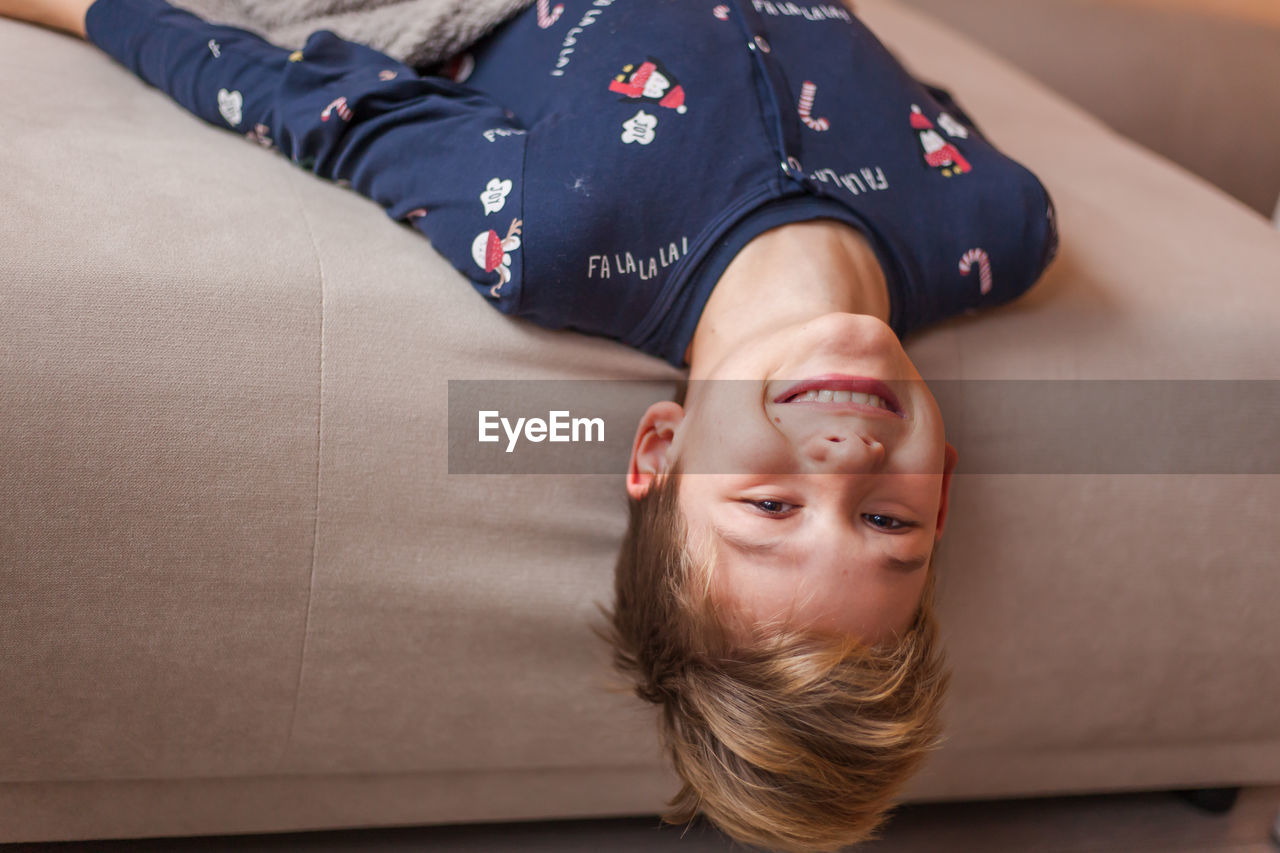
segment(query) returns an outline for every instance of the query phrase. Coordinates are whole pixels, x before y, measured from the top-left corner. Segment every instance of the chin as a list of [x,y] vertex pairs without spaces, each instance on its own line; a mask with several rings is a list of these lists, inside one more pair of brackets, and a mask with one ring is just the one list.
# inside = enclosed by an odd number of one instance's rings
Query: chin
[[888,324],[874,315],[843,312],[833,312],[814,318],[803,325],[810,325],[824,332],[836,334],[875,336],[887,336],[897,340],[896,336]]
[[700,379],[757,379],[761,378],[802,379],[824,373],[850,373],[882,379],[916,379],[920,378],[896,335],[888,324],[872,315],[832,312],[783,327],[760,339],[744,341],[712,368],[699,375]]
[[[902,362],[910,363],[899,339],[888,324],[873,315],[842,313],[831,313],[811,320],[797,326],[787,345],[793,352],[806,358],[830,357],[862,360],[873,359],[886,368],[898,365]],[[902,373],[898,369],[892,373]],[[914,376],[914,369],[909,372]]]

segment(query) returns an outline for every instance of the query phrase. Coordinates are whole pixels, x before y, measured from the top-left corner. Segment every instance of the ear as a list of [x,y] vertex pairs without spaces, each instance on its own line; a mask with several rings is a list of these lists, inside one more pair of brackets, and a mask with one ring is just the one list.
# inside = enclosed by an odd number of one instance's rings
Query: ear
[[944,467],[939,508],[935,533],[935,541],[939,540],[942,535],[947,515],[951,478],[958,461],[958,452],[948,441],[945,445],[944,460]]
[[650,406],[643,415],[637,429],[630,458],[626,483],[627,494],[634,499],[640,499],[667,469],[669,453],[677,428],[683,420],[685,413],[681,406],[671,401],[663,401]]

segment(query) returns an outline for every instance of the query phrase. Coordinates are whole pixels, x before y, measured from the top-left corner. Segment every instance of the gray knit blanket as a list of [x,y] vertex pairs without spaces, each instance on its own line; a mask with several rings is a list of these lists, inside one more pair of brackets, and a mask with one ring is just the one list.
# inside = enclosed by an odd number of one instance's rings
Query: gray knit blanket
[[169,0],[175,5],[214,23],[230,25],[250,30],[281,47],[301,47],[308,35],[317,30],[330,30],[342,38],[373,47],[420,71],[458,53],[535,0]]

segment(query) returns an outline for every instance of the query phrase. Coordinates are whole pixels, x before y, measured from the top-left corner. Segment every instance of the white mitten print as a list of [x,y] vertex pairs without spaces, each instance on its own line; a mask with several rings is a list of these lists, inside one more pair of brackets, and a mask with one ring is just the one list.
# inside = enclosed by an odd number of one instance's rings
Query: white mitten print
[[481,193],[480,198],[486,215],[501,211],[505,205],[505,201],[513,186],[511,181],[494,178],[487,183],[485,190]]
[[241,123],[243,99],[239,91],[229,91],[225,89],[219,89],[217,94],[219,111],[226,121],[233,127],[237,126]]
[[957,121],[947,113],[944,112],[939,115],[937,123],[948,135],[954,138],[968,139],[968,129]]
[[654,140],[657,121],[656,117],[641,110],[637,112],[634,116],[623,123],[624,130],[621,136],[622,142],[627,143],[637,142],[642,145],[646,145]]

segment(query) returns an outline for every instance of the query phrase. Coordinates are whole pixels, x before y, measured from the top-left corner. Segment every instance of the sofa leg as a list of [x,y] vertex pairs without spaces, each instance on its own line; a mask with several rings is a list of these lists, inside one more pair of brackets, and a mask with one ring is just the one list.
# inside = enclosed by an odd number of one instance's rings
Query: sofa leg
[[1237,801],[1240,791],[1240,787],[1226,787],[1224,788],[1206,788],[1174,791],[1177,795],[1199,810],[1213,814],[1225,813],[1231,810]]

